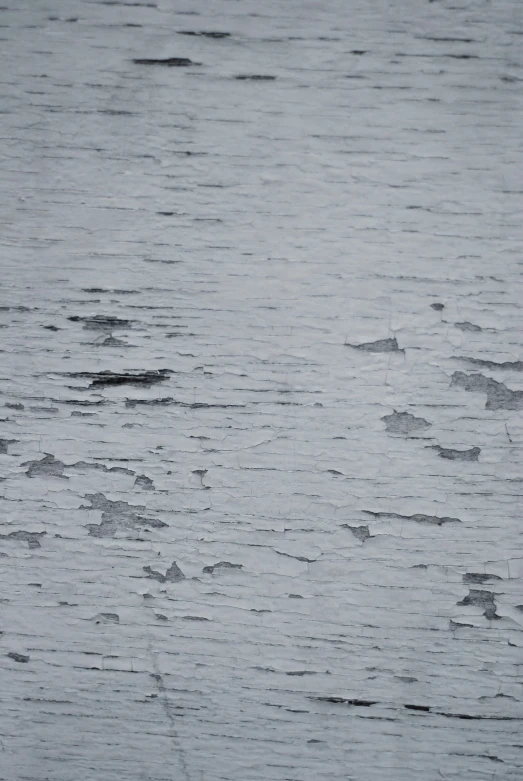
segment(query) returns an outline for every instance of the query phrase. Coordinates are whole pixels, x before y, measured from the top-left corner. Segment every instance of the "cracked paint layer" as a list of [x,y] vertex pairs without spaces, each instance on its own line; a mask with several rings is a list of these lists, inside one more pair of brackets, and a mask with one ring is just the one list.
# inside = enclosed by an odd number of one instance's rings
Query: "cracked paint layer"
[[419,432],[430,427],[430,423],[424,419],[407,412],[398,412],[395,410],[392,414],[384,416],[381,418],[385,423],[387,432],[396,434],[407,435],[413,432]]
[[1,566],[0,671],[2,686],[0,777],[6,781],[449,781],[521,781],[523,770],[521,463],[523,393],[521,88],[523,7],[517,0],[289,1],[50,0],[0,5],[2,156],[2,284],[0,292],[0,562]]
[[506,409],[509,410],[518,410],[523,408],[523,390],[511,390],[503,383],[487,377],[481,374],[470,374],[468,375],[463,372],[454,372],[451,381],[451,387],[456,387],[463,388],[465,391],[486,393],[487,397],[485,409],[490,410]]
[[477,461],[481,452],[481,448],[477,447],[473,447],[467,450],[461,450],[449,448],[444,448],[439,445],[428,446],[432,449],[436,450],[439,457],[449,460],[468,461]]
[[395,337],[359,344],[347,344],[347,346],[366,352],[375,353],[380,353],[403,352],[398,345],[397,339]]

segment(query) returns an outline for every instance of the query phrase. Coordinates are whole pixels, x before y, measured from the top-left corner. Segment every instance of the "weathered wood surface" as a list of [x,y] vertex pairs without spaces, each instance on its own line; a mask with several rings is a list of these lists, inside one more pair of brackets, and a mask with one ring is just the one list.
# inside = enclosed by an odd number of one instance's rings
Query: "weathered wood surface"
[[118,2],[6,0],[0,12],[2,71],[1,482],[0,777],[6,781],[491,781],[520,781],[523,770],[521,459],[523,391],[521,280],[523,12],[519,0],[401,0]]

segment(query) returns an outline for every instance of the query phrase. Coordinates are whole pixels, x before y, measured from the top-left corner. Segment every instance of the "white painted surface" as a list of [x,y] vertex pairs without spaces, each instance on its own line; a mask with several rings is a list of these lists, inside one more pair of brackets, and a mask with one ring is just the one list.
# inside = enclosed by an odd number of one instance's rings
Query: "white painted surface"
[[[523,393],[521,279],[523,12],[518,1],[364,2],[106,2],[6,0],[0,15],[2,56],[2,170],[1,453],[2,534],[0,777],[6,781],[349,781],[520,781],[522,770],[522,638],[521,457]],[[158,384],[101,386],[100,379],[70,374],[155,372],[169,369]],[[132,60],[177,56],[202,64],[182,68],[134,64]],[[225,31],[227,38],[181,35],[184,31]],[[276,80],[237,80],[237,75],[270,75]],[[393,338],[369,350],[349,347]]]

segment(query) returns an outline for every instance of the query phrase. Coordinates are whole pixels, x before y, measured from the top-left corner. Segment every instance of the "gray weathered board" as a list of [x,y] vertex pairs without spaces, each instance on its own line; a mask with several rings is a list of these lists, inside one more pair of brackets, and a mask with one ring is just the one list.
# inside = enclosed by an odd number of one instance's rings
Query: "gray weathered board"
[[6,781],[520,781],[523,776],[523,551],[521,543],[523,368],[522,268],[523,250],[523,4],[518,0],[98,0],[4,0],[0,12],[1,91],[0,528],[0,779]]

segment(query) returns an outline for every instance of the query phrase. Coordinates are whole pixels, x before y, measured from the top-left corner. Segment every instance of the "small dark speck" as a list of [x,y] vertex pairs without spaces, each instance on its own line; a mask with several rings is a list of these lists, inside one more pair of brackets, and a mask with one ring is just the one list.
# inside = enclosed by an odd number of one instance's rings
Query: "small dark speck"
[[366,352],[375,353],[405,352],[402,348],[399,348],[396,337],[381,339],[376,341],[359,344],[355,344],[345,343],[345,346],[351,347],[358,350]]
[[133,59],[133,63],[143,65],[153,66],[155,65],[167,67],[185,67],[199,64],[192,61],[188,58],[174,57],[161,59],[151,59],[145,58]]
[[436,311],[441,311],[444,309],[444,305],[440,303],[434,303],[430,305],[432,309],[433,309]]
[[20,654],[15,652],[10,652],[6,655],[13,660],[20,663],[26,663],[29,661],[30,657],[27,655]]
[[194,36],[205,37],[218,40],[230,37],[230,32],[206,31],[178,31],[178,34],[190,36]]
[[274,81],[276,78],[276,76],[270,75],[258,75],[255,74],[251,75],[238,75],[234,78],[237,80],[263,81]]
[[355,526],[351,526],[347,524],[343,524],[343,527],[349,529],[355,537],[363,543],[368,539],[374,535],[370,534],[368,525]]
[[482,328],[474,324],[467,321],[463,321],[465,322],[460,322],[454,323],[454,327],[459,329],[463,331],[476,332],[481,332]]

